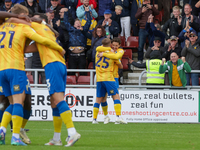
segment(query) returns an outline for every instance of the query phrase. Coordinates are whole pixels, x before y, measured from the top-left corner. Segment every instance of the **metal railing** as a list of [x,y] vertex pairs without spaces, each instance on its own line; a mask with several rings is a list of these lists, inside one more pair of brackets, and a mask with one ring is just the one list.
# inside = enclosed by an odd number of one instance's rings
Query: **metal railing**
[[[148,89],[146,88],[151,89],[159,88],[167,90],[168,89],[188,89],[186,90],[193,89],[200,89],[200,86],[193,86],[179,87],[171,86],[173,87],[166,85],[160,86],[156,86],[156,87],[152,85],[142,85],[142,77],[147,71],[145,70],[143,71],[142,71],[139,77],[139,85],[119,85],[119,88],[125,90],[135,89],[134,90]],[[93,74],[97,71],[93,69],[67,69],[67,72],[77,72],[75,73],[82,72],[90,72],[90,85],[68,85],[67,83],[66,87],[69,88],[69,87],[72,88],[82,87],[87,88],[96,88],[96,75]],[[35,72],[34,80],[34,84],[30,84],[32,88],[42,88],[47,87],[46,84],[39,84],[38,81],[38,72],[44,72],[44,69],[25,69],[25,71],[28,71]],[[200,73],[200,70],[192,70],[191,73]],[[153,73],[155,72],[150,72]]]
[[[179,89],[186,89],[184,88],[191,89],[191,88],[194,89],[200,89],[200,86],[189,86],[181,87],[169,86],[165,85],[161,86],[157,85],[159,86],[156,85],[156,89],[157,87],[160,88],[164,88]],[[147,74],[147,70],[143,70],[145,71],[142,71],[139,77],[139,87],[146,88],[155,88],[155,86],[147,85],[149,86],[142,85],[142,77],[146,72]],[[191,73],[200,73],[200,70],[191,70]],[[148,73],[156,74],[159,72],[149,72]],[[168,72],[167,70],[166,72]]]

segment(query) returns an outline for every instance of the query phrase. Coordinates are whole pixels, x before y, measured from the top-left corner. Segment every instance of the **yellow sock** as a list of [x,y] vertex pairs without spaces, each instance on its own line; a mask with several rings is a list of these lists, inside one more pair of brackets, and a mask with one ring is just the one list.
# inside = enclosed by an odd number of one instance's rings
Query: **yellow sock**
[[10,123],[11,119],[12,116],[9,112],[5,111],[2,118],[1,126],[5,127],[6,129],[9,123]]
[[22,124],[21,128],[25,128],[26,124],[27,124],[28,120],[23,118]]
[[71,110],[67,110],[69,111],[66,111],[60,114],[60,115],[62,119],[62,121],[63,121],[67,128],[68,129],[69,128],[73,128],[74,126],[72,119],[72,117]]
[[101,104],[103,112],[105,116],[108,114],[108,106],[107,102],[102,102]]
[[53,116],[54,132],[60,133],[61,131],[62,125],[62,121],[61,117],[55,116]]
[[20,133],[20,129],[22,126],[23,117],[17,116],[18,115],[14,115],[12,116],[13,128],[13,133],[15,133],[19,134]]
[[93,110],[93,119],[97,119],[98,114],[99,110],[99,105],[101,104],[97,103],[94,103]]
[[121,104],[120,100],[114,100],[114,107],[116,114],[117,115],[121,115]]

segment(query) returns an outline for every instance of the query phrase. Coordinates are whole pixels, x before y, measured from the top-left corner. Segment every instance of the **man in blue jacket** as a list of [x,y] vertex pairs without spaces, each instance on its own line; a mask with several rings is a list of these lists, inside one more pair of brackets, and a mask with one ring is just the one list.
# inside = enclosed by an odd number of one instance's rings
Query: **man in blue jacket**
[[[89,11],[86,11],[87,19],[86,18],[87,22],[86,23],[82,28],[80,20],[76,19],[73,26],[70,24],[68,16],[68,11],[64,13],[64,22],[66,29],[69,33],[69,53],[68,68],[71,69],[77,69],[77,67],[80,69],[85,69],[86,65],[86,58],[85,51],[87,38],[86,37],[88,31],[91,23],[91,16]],[[80,73],[80,75],[85,75],[85,73]],[[75,74],[74,72],[73,74]]]

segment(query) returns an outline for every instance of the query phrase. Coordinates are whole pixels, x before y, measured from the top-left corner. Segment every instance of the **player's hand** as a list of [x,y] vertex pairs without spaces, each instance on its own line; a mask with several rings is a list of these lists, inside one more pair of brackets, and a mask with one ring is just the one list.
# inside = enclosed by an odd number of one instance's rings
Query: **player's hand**
[[98,55],[99,59],[101,57],[103,57],[103,52],[100,52]]
[[62,55],[63,57],[66,52],[64,49],[63,49],[63,51],[59,53]]
[[18,15],[19,20],[20,19],[23,19],[27,21],[27,22],[31,22],[32,21],[31,18],[30,18],[26,15]]
[[183,63],[187,62],[185,61],[185,57],[180,58],[182,59]]
[[34,22],[41,23],[42,21],[42,19],[33,17],[30,19]]
[[129,58],[128,59],[128,60],[130,64],[135,60],[133,60]]

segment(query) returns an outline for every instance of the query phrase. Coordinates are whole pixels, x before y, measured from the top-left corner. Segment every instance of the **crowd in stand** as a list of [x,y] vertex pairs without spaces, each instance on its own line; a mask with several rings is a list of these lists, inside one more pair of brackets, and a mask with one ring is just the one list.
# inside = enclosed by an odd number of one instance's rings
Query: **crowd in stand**
[[[0,11],[10,11],[10,9],[15,3],[19,3],[25,6],[29,9],[30,15],[38,12],[41,13],[45,13],[48,17],[48,23],[52,25],[53,28],[59,32],[58,41],[62,47],[66,50],[65,58],[69,69],[86,69],[88,62],[93,62],[93,66],[95,69],[95,59],[96,47],[100,46],[103,39],[107,37],[112,39],[115,37],[124,36],[127,41],[129,36],[138,36],[139,41],[138,54],[138,64],[142,64],[144,56],[144,49],[147,49],[146,58],[155,58],[149,54],[154,51],[159,51],[159,59],[165,58],[169,62],[172,53],[175,52],[178,56],[178,58],[185,57],[192,70],[200,70],[200,50],[198,38],[200,35],[200,0],[182,0],[181,2],[178,0],[103,0],[1,0]],[[40,68],[42,63],[38,63],[39,54],[27,54],[28,60],[26,63],[28,68]],[[194,73],[186,74],[187,80],[187,85],[189,85],[190,77],[193,85],[199,85],[199,75]],[[160,13],[164,13],[162,20],[157,19]],[[146,48],[145,44],[148,37],[148,46],[150,47]],[[83,75],[86,73],[79,73]]]

